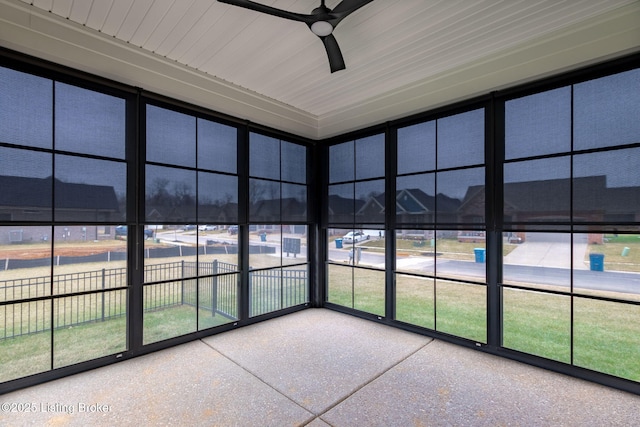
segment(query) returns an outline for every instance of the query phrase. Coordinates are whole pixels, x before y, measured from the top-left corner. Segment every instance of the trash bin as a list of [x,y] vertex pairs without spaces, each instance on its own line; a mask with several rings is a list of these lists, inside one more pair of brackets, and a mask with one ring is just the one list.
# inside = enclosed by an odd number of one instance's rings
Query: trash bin
[[266,233],[261,233],[260,236],[260,238],[262,242],[266,242],[267,239],[265,238],[267,237]]
[[604,254],[596,253],[591,253],[590,255],[589,253],[590,265],[590,270],[593,271],[604,271]]
[[629,247],[624,247],[622,251],[621,256],[625,257],[629,255],[630,249]]
[[343,247],[342,242],[343,244],[343,240],[340,238],[336,238],[335,240],[335,244],[336,248],[341,249]]
[[484,263],[485,261],[485,255],[486,251],[485,248],[474,248],[475,260],[476,263]]

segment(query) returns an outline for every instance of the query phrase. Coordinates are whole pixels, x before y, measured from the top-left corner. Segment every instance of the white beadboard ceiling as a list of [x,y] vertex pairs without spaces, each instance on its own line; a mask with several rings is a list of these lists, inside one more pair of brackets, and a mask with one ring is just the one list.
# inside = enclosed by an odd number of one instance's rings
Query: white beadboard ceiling
[[[322,42],[303,24],[209,0],[0,0],[0,44],[7,47],[269,126],[316,139],[328,137],[576,67],[640,50],[640,4],[635,0],[375,0],[343,20],[334,32],[344,57],[347,69],[331,74]],[[310,13],[321,0],[263,0],[259,2],[298,13]],[[334,8],[341,0],[326,0],[327,7]]]

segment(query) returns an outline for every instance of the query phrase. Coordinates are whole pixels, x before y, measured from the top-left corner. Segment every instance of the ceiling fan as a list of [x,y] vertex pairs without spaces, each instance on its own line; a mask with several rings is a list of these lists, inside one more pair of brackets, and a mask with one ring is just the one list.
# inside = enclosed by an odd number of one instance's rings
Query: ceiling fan
[[287,11],[251,1],[247,0],[217,0],[220,2],[229,4],[291,20],[305,23],[315,35],[321,39],[325,47],[327,53],[331,71],[332,73],[346,68],[343,57],[337,42],[332,33],[335,28],[345,17],[374,0],[343,0],[332,10],[325,6],[325,0],[321,0],[321,5],[313,10],[310,14],[303,14]]

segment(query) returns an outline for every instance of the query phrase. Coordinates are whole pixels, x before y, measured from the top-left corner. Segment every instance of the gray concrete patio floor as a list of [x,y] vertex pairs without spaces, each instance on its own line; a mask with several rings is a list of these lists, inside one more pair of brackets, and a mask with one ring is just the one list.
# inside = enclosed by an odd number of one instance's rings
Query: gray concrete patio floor
[[501,426],[624,426],[639,425],[640,396],[616,390],[324,309],[310,309],[300,312],[26,389],[0,396],[0,403],[31,405],[32,413],[6,412],[6,404],[0,414],[0,425],[71,426],[190,426],[376,426]]

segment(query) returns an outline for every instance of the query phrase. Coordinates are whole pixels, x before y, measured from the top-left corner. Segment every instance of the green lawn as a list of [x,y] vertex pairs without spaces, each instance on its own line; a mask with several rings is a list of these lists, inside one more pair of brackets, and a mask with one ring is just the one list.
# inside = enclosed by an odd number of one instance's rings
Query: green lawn
[[585,263],[589,263],[589,253],[600,253],[605,255],[604,262],[604,266],[605,270],[618,271],[640,272],[640,235],[605,235],[605,244],[590,244],[585,259]]
[[[574,329],[573,360],[575,365],[640,382],[640,307],[633,305],[593,300],[574,296]],[[486,290],[484,286],[465,284],[430,278],[397,274],[396,279],[396,319],[404,322],[481,342],[486,342]],[[503,307],[503,345],[508,348],[571,364],[571,297],[554,295],[539,292],[505,289]],[[333,303],[384,316],[384,288],[380,283],[383,278],[381,272],[338,265],[329,265],[329,279],[328,300]]]
[[[572,317],[570,297],[531,291],[503,289],[503,343],[504,347],[571,364],[571,320],[573,316],[573,363],[578,366],[640,382],[640,306],[574,297]],[[52,333],[46,320],[46,331],[18,337],[0,340],[0,382],[120,352],[126,350],[126,317],[122,316],[111,320],[53,329],[53,367],[51,359]],[[486,342],[486,287],[430,278],[398,274],[396,278],[397,320],[481,342]],[[329,277],[328,298],[330,302],[381,316],[385,314],[385,271],[330,264],[328,270]],[[232,320],[203,309],[197,313],[195,307],[186,304],[144,312],[143,339],[145,344],[224,324]],[[253,294],[252,301],[263,300],[268,303],[259,313],[282,308],[277,297],[272,304],[265,294]],[[87,302],[87,308],[94,309],[96,302],[92,299]],[[619,244],[629,246],[631,242],[615,242],[602,245]],[[8,327],[6,315],[2,318],[2,328]],[[291,286],[303,286],[299,283]]]

